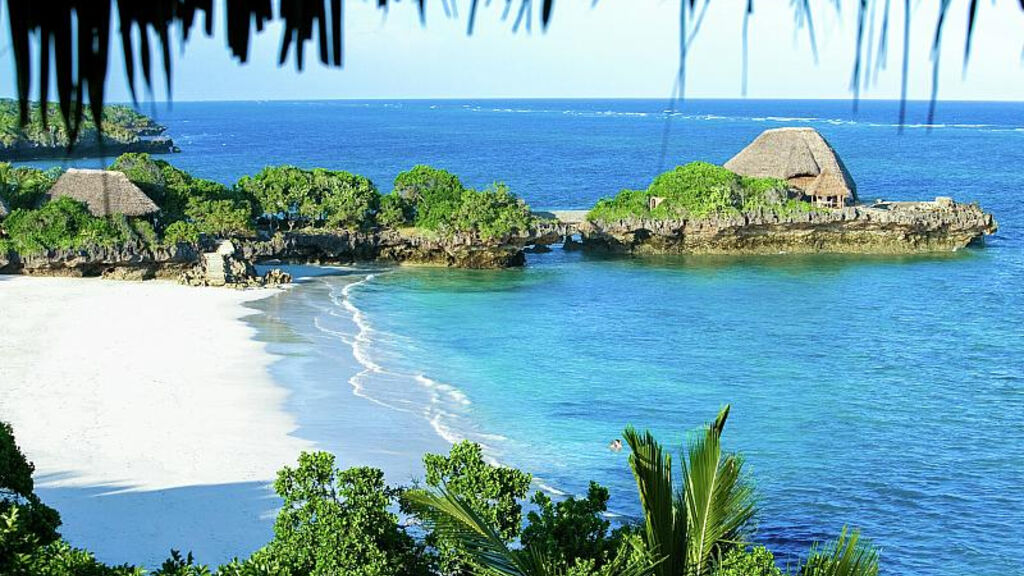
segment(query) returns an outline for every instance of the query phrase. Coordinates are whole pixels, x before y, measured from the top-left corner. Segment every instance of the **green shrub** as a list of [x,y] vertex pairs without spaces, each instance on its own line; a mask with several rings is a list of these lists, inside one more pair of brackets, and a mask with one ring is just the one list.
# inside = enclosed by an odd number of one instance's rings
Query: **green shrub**
[[[766,209],[782,214],[811,210],[811,204],[788,198],[788,183],[779,179],[742,177],[720,166],[704,162],[693,162],[658,175],[646,190],[623,190],[616,197],[600,199],[586,217],[593,221],[605,221],[632,218],[656,219],[701,218],[713,215],[732,215]],[[660,204],[652,210],[650,204],[652,198],[661,198]]]
[[413,219],[416,227],[432,230],[439,230],[443,225],[450,224],[453,216],[457,211],[463,199],[463,194],[466,190],[458,177],[447,171],[423,165],[418,165],[413,168],[398,175],[394,183],[394,191],[413,206]]
[[11,427],[8,423],[0,421],[0,574],[12,574],[24,559],[24,555],[33,553],[39,546],[45,546],[59,538],[56,529],[62,523],[57,511],[43,504],[34,492],[34,465],[27,460],[17,444]]
[[472,232],[487,240],[504,237],[516,232],[523,232],[529,229],[535,220],[526,203],[512,194],[504,184],[498,184],[483,191],[465,190],[462,195],[460,204],[451,222],[452,229],[461,232]]
[[312,221],[330,228],[352,228],[356,229],[370,227],[374,224],[375,216],[380,204],[380,195],[373,183],[367,178],[342,171],[332,171],[318,168],[311,171],[311,193],[302,210]]
[[118,157],[109,169],[122,172],[161,207],[160,219],[164,226],[169,227],[180,220],[190,223],[201,233],[219,237],[247,235],[253,232],[253,202],[245,194],[216,182],[194,177],[162,160],[155,160],[147,153],[127,153]]
[[122,172],[154,201],[165,210],[169,209],[164,196],[166,183],[162,168],[168,164],[162,161],[155,161],[148,153],[126,153],[119,156],[108,169]]
[[0,196],[6,203],[10,210],[23,209],[33,209],[37,207],[61,173],[60,168],[54,168],[44,171],[29,167],[13,167],[10,163],[0,162]]
[[735,548],[728,552],[725,556],[717,565],[712,572],[713,576],[783,576],[783,572],[775,563],[773,554],[763,546],[758,546],[751,549]]
[[346,172],[321,169],[305,170],[292,166],[265,167],[257,175],[242,177],[235,186],[236,191],[252,198],[258,203],[260,213],[276,222],[283,222],[290,230],[298,227],[367,228],[374,225],[376,212],[379,206],[380,196],[372,182],[366,178]]
[[84,204],[67,197],[62,197],[49,202],[37,210],[15,210],[2,223],[14,249],[21,254],[33,254],[55,249],[77,249],[93,246],[114,246],[138,239],[122,214],[104,218],[92,216]]
[[625,189],[614,197],[601,198],[587,214],[587,218],[591,220],[600,220],[607,221],[649,216],[649,193],[645,190],[633,190]]
[[167,246],[172,246],[181,243],[196,244],[199,240],[200,232],[196,224],[184,221],[177,221],[169,225],[164,231],[163,244]]
[[377,222],[381,227],[398,228],[406,226],[412,223],[415,216],[415,212],[414,208],[405,198],[398,194],[394,193],[390,193],[381,198],[379,210],[377,214]]
[[[426,454],[423,459],[427,485],[434,487],[445,486],[452,494],[469,503],[482,518],[497,528],[500,535],[510,542],[519,536],[522,526],[522,509],[520,501],[527,495],[532,476],[514,468],[491,465],[484,461],[481,446],[466,440],[452,446],[449,455]],[[456,542],[430,534],[426,540],[428,545],[434,546],[438,552],[438,568],[442,574],[457,574],[466,572],[471,563],[466,553]]]
[[126,219],[133,233],[145,244],[149,246],[154,246],[160,243],[159,237],[152,223],[148,220],[138,218]]
[[527,515],[528,524],[523,530],[521,540],[524,546],[540,551],[547,557],[563,565],[572,566],[587,561],[590,571],[598,570],[608,559],[609,554],[614,551],[615,542],[609,538],[610,522],[603,517],[609,498],[608,489],[591,481],[586,498],[579,499],[571,497],[555,503],[544,493],[536,492],[531,502],[537,507]]
[[279,472],[273,487],[284,502],[274,525],[274,538],[266,549],[267,554],[296,575],[409,576],[426,573],[420,549],[409,535],[399,527],[397,516],[388,510],[395,504],[398,491],[385,485],[383,474],[379,469],[362,467],[340,470],[335,468],[333,455],[325,452],[307,453],[300,454],[298,468],[286,467]]

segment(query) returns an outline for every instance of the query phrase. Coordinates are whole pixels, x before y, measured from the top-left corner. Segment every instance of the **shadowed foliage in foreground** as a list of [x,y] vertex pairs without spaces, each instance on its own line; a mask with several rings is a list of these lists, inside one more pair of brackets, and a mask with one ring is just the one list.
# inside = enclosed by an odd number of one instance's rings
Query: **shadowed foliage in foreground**
[[[679,463],[680,482],[674,482],[672,457],[650,433],[628,428],[629,464],[636,480],[642,508],[642,521],[624,522],[613,530],[605,515],[609,491],[592,481],[586,497],[567,497],[556,503],[539,491],[531,499],[536,507],[523,518],[521,505],[528,491],[532,476],[518,470],[486,462],[480,446],[466,441],[455,445],[448,455],[428,454],[423,458],[427,487],[393,487],[386,485],[381,470],[367,467],[337,468],[334,455],[325,452],[301,453],[296,466],[281,469],[273,486],[283,503],[277,514],[272,540],[247,558],[233,560],[213,570],[197,561],[192,554],[173,551],[153,576],[517,576],[784,576],[770,551],[752,543],[756,499],[740,455],[723,451],[721,439],[729,411],[728,405],[687,444]],[[56,512],[42,505],[33,492],[32,467],[16,445],[10,425],[0,422],[0,574],[16,576],[142,576],[143,569],[128,565],[106,566],[86,550],[71,548],[55,531],[60,522]],[[861,540],[857,532],[844,529],[836,541],[814,547],[794,576],[878,576],[878,552]]]

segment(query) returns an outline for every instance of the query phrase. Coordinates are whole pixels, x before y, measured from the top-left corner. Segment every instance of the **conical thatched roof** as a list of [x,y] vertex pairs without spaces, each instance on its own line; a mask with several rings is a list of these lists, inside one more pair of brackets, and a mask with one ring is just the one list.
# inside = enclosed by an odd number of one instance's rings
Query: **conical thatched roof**
[[766,130],[738,154],[725,163],[724,167],[742,176],[780,178],[797,187],[806,190],[822,174],[831,173],[846,192],[848,198],[856,200],[856,186],[852,177],[835,151],[818,131],[812,128],[795,127]]
[[129,216],[141,216],[157,212],[160,208],[121,172],[113,171],[71,168],[61,176],[47,194],[52,198],[69,197],[86,204],[90,212],[95,216],[104,216],[119,213]]

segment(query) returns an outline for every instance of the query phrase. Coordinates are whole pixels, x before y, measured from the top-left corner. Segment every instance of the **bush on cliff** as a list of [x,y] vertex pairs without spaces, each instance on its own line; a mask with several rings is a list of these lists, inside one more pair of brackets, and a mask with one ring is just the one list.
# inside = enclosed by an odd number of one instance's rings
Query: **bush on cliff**
[[[445,233],[467,233],[474,234],[487,241],[527,230],[533,223],[534,219],[527,204],[511,193],[505,184],[497,184],[482,191],[467,189],[457,176],[441,169],[420,165],[400,174],[396,179],[393,193],[385,197],[392,212],[381,223],[398,220],[398,208],[402,208],[402,223],[410,223],[418,228]],[[388,200],[392,195],[397,199]]]
[[107,217],[93,217],[84,204],[67,197],[61,197],[45,204],[38,210],[14,210],[3,222],[2,227],[8,238],[9,246],[21,254],[27,255],[40,253],[55,249],[79,249],[98,246],[107,247],[122,245],[134,241],[146,243],[124,215],[118,214]]
[[318,228],[349,228],[362,229],[372,227],[375,223],[375,215],[380,203],[380,196],[372,182],[367,178],[346,172],[321,169],[306,170],[287,165],[265,168],[255,175],[242,177],[235,186],[236,191],[253,198],[258,204],[260,213],[271,222],[273,227],[283,223],[289,230],[303,227]]
[[[704,162],[693,162],[658,175],[646,190],[624,190],[614,197],[601,199],[587,215],[591,221],[637,218],[652,219],[699,218],[715,215],[734,215],[761,209],[767,209],[779,212],[805,211],[812,209],[811,204],[788,198],[788,183],[779,179],[742,177],[720,166]],[[660,199],[655,209],[650,207],[652,198]]]
[[401,195],[394,192],[381,197],[380,206],[377,215],[377,222],[381,227],[390,228],[400,228],[408,226],[414,222],[415,212],[414,206]]
[[499,239],[514,233],[527,231],[533,223],[534,219],[528,206],[524,201],[513,195],[505,185],[498,184],[482,191],[468,190],[463,192],[460,204],[451,221],[451,227],[456,231],[473,233],[486,240]]
[[445,170],[423,165],[418,165],[410,170],[400,173],[396,178],[394,184],[394,192],[406,200],[412,207],[414,226],[429,230],[437,230],[450,223],[453,216],[460,206],[465,188],[457,176]]

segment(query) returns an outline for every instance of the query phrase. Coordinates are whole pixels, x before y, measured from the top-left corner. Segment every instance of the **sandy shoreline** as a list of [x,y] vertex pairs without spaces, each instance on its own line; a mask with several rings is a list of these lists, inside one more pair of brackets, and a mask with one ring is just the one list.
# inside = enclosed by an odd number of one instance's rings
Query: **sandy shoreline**
[[272,381],[268,369],[274,358],[242,318],[255,312],[243,305],[273,292],[194,289],[165,282],[119,283],[94,279],[37,278],[0,276],[0,351],[0,418],[12,422],[20,445],[36,466],[37,487],[45,499],[61,511],[65,524],[62,532],[74,543],[91,547],[104,560],[146,562],[166,556],[169,547],[192,548],[202,560],[204,549],[245,553],[270,539],[270,517],[276,504],[266,486],[281,466],[294,462],[299,452],[314,446],[295,435],[296,421],[283,409],[289,392]]

